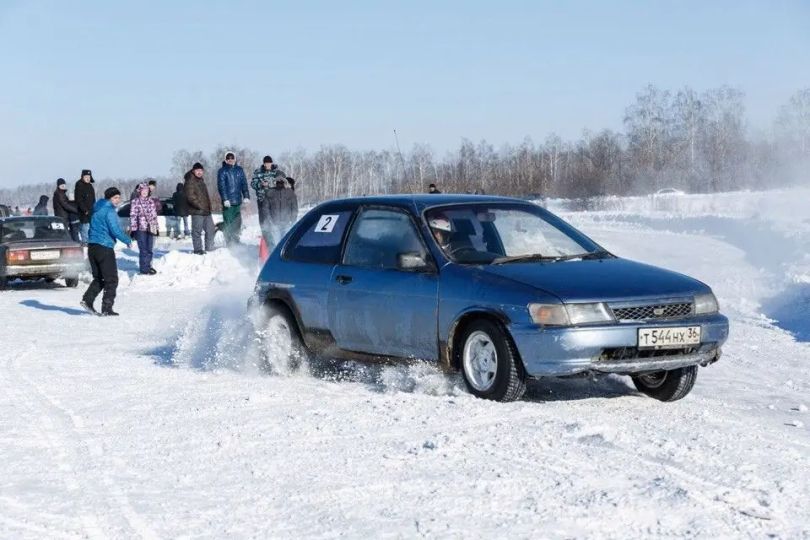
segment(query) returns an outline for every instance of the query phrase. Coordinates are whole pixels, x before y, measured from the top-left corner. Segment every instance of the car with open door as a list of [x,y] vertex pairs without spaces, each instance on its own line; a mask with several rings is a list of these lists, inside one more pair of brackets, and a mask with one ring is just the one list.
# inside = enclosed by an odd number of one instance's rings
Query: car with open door
[[345,359],[420,359],[462,374],[468,390],[478,397],[511,401],[522,396],[527,378],[611,374],[629,375],[639,391],[663,401],[674,401],[687,395],[695,383],[698,367],[717,362],[728,333],[728,319],[721,314],[710,287],[694,278],[616,256],[552,213],[525,200],[485,196],[445,195],[400,195],[336,200],[321,204],[306,214],[279,243],[260,272],[251,305],[257,308],[256,327],[269,346],[290,356],[316,354]]

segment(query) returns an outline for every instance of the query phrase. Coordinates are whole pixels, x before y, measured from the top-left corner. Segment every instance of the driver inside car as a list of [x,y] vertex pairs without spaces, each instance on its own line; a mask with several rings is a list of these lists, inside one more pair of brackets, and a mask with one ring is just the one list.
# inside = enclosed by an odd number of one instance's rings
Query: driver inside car
[[451,252],[450,238],[453,228],[452,223],[448,218],[440,214],[429,219],[429,226],[434,238],[441,249],[447,253]]

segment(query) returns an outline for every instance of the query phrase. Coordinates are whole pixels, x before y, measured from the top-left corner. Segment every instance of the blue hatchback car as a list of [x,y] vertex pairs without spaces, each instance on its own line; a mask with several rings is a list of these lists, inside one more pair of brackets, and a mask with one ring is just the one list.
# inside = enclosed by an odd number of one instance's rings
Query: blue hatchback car
[[706,366],[718,360],[728,333],[728,319],[719,313],[716,299],[708,285],[685,275],[617,257],[547,210],[523,200],[499,197],[452,195],[396,195],[336,200],[324,203],[307,213],[278,244],[259,275],[252,304],[261,307],[260,329],[288,354],[316,354],[345,359],[421,359],[462,374],[468,390],[478,397],[506,401],[520,398],[527,378],[589,374],[628,374],[641,392],[665,402],[683,398],[695,384],[698,366]]

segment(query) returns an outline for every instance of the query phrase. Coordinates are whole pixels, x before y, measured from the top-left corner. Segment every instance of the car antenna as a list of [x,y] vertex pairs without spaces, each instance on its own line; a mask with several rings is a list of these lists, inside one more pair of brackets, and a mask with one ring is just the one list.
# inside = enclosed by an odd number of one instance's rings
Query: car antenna
[[403,174],[404,180],[408,181],[407,174],[407,170],[402,152],[401,151],[399,143],[396,129],[394,127],[393,132],[396,146],[398,153],[403,169]]

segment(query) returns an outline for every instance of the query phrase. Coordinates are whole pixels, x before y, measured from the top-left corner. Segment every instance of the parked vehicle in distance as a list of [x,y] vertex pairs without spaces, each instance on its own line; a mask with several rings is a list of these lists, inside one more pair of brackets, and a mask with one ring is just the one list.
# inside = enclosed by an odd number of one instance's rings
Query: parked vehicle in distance
[[399,195],[338,200],[321,204],[306,214],[275,248],[259,275],[251,305],[260,308],[254,322],[269,346],[288,355],[322,354],[346,359],[418,358],[461,373],[470,392],[479,397],[506,401],[520,398],[527,378],[597,374],[629,374],[639,391],[665,402],[685,397],[695,384],[698,367],[717,362],[728,333],[728,321],[720,312],[710,287],[691,277],[615,256],[558,217],[531,202],[511,198],[455,195]]
[[57,217],[35,216],[0,218],[0,289],[4,289],[10,280],[15,279],[27,280],[38,279],[53,280],[63,278],[67,287],[77,287],[79,274],[86,269],[84,254],[81,245],[71,239],[67,226],[63,220]]

